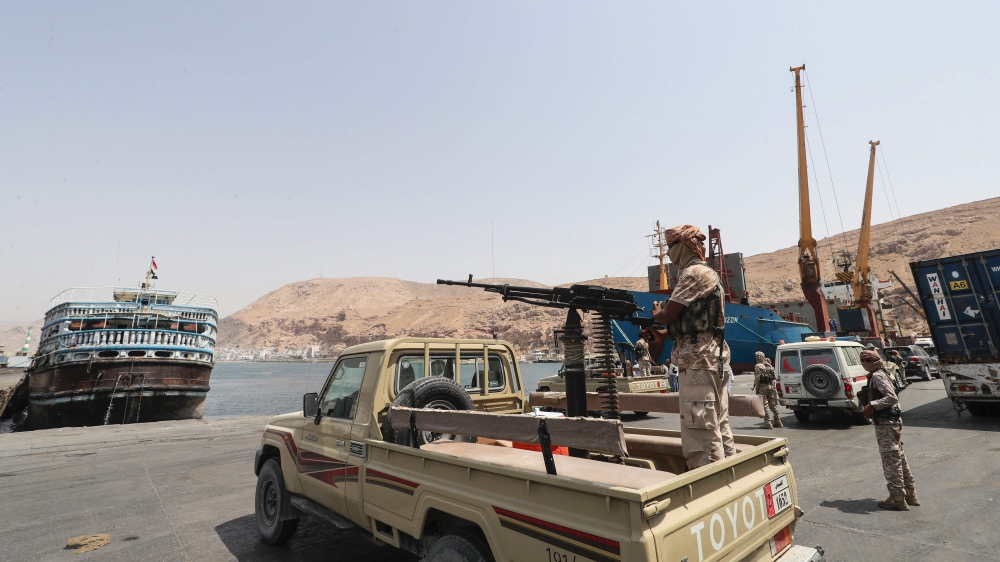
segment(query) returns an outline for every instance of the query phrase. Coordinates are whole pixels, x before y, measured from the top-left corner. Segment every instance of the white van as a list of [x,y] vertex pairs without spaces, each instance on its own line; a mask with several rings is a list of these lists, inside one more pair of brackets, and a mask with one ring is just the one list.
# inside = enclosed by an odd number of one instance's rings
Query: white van
[[863,408],[857,397],[858,392],[868,384],[868,373],[861,365],[860,354],[865,348],[857,342],[820,340],[800,343],[781,344],[777,349],[776,374],[778,379],[776,384],[780,404],[792,409],[798,421],[807,422],[813,413],[835,410],[850,414],[858,423],[868,424],[862,413]]

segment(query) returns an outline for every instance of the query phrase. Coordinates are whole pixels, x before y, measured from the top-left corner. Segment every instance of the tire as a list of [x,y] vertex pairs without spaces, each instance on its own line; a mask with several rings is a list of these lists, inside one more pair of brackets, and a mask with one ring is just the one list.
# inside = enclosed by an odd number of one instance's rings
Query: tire
[[[451,379],[440,377],[426,377],[415,381],[404,387],[392,402],[390,407],[402,407],[473,411],[476,407],[467,392]],[[475,443],[478,438],[470,436],[445,435],[421,431],[418,434],[418,446],[440,440],[446,440]],[[406,429],[392,429],[386,424],[383,433],[386,441],[411,447],[410,431]]]
[[800,422],[809,422],[811,413],[799,410],[793,410],[794,415],[796,419]]
[[856,425],[872,425],[872,420],[867,419],[862,412],[852,412],[851,415],[852,422]]
[[924,381],[928,381],[932,380],[932,376],[929,368],[925,365],[922,366],[921,379]]
[[462,529],[458,529],[447,533],[436,541],[422,562],[495,562],[487,542],[481,537],[480,533]]
[[831,368],[825,365],[814,365],[806,368],[802,375],[802,383],[805,390],[814,396],[821,399],[833,397],[837,394],[841,387],[840,376]]
[[256,486],[255,501],[255,518],[258,531],[263,541],[271,545],[280,545],[286,543],[295,533],[299,524],[299,519],[280,520],[281,505],[287,500],[288,493],[285,487],[278,459],[273,458],[266,461],[261,469]]

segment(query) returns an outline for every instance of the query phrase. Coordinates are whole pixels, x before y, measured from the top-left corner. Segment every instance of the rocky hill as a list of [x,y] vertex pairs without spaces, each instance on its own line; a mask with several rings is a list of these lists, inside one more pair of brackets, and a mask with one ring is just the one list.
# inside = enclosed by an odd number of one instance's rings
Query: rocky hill
[[[388,278],[363,277],[344,279],[314,279],[290,284],[270,293],[220,323],[220,346],[294,348],[317,345],[331,352],[353,344],[387,337],[408,336],[490,337],[495,327],[498,337],[513,342],[523,350],[552,347],[552,329],[561,325],[565,313],[518,303],[503,303],[498,296],[462,287],[448,287]],[[1000,247],[1000,197],[908,217],[872,227],[871,267],[884,279],[892,268],[912,287],[908,262]],[[745,258],[753,303],[801,300],[794,245],[774,252]],[[834,278],[833,254],[847,248],[853,255],[857,248],[858,230],[819,241],[824,279]],[[925,328],[916,312],[903,304],[904,292],[897,282],[888,293],[903,327],[909,330]],[[646,278],[604,278],[582,282],[626,289],[646,290]],[[498,278],[497,283],[543,286],[530,281]]]

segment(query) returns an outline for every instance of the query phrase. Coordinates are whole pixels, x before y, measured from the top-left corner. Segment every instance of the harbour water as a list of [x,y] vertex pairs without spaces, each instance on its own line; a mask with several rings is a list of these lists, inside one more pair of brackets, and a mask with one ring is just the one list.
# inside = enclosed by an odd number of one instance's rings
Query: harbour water
[[[271,415],[300,410],[302,403],[302,395],[309,392],[319,392],[334,363],[330,362],[305,363],[299,362],[218,362],[214,367],[211,378],[211,389],[206,398],[203,416],[207,418],[252,415]],[[539,379],[558,373],[561,363],[520,363],[520,369],[526,390],[534,390]]]

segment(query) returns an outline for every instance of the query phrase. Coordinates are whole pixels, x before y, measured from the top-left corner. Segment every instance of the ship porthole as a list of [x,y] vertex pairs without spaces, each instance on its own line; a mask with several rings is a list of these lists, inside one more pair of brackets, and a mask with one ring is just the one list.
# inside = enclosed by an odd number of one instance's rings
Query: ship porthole
[[172,352],[162,351],[158,351],[156,352],[155,353],[156,357],[165,358],[167,358],[172,357],[173,353]]
[[129,357],[144,357],[146,356],[146,352],[144,351],[129,351],[128,354]]
[[115,358],[119,356],[119,352],[117,351],[102,351],[98,353],[98,357],[103,358]]

